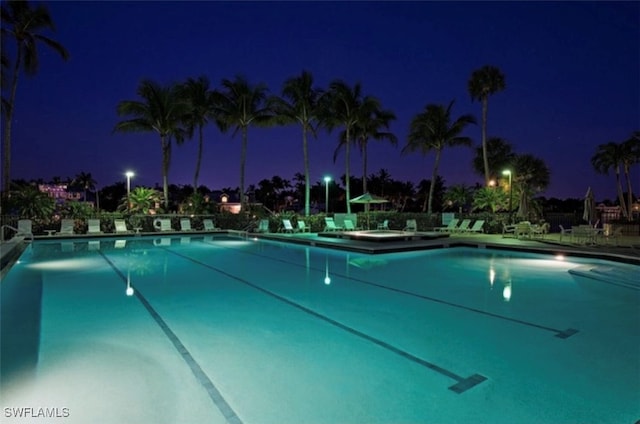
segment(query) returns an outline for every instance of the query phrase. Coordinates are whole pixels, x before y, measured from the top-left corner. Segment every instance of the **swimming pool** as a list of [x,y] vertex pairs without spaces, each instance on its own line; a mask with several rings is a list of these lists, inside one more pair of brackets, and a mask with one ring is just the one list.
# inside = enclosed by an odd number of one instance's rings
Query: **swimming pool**
[[2,282],[2,422],[27,422],[17,414],[59,414],[54,422],[173,423],[474,423],[634,423],[640,415],[640,288],[635,283],[638,266],[586,259],[557,259],[549,256],[471,248],[454,248],[406,253],[368,255],[268,241],[215,236],[37,241],[27,249]]

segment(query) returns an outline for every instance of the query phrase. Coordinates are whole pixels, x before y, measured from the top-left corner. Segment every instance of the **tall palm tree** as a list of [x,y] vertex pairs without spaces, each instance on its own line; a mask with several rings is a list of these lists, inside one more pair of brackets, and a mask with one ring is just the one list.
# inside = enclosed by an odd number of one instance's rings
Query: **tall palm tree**
[[490,178],[490,171],[487,153],[487,123],[488,101],[489,96],[505,89],[505,77],[498,67],[486,65],[481,68],[474,71],[471,76],[468,82],[468,91],[472,100],[478,100],[482,102],[482,143],[485,181],[485,185],[489,185]]
[[[22,69],[27,75],[33,75],[37,72],[39,63],[38,58],[38,44],[43,43],[60,55],[64,60],[68,59],[69,53],[61,44],[40,33],[45,30],[55,30],[55,26],[47,8],[43,5],[32,6],[25,0],[19,1],[10,1],[3,3],[0,13],[2,24],[1,32],[2,38],[9,37],[16,41],[16,55],[13,65],[9,98],[4,100],[5,111],[4,116],[5,120],[3,170],[3,190],[8,193],[10,184],[11,148],[11,129],[19,74]],[[7,62],[6,56],[3,61],[6,66]]]
[[597,145],[596,153],[591,157],[591,163],[597,173],[608,175],[610,170],[613,169],[616,177],[616,185],[618,198],[622,210],[623,216],[628,218],[628,211],[624,197],[622,184],[620,176],[620,170],[623,162],[624,152],[620,144],[613,142]]
[[302,128],[302,137],[305,187],[304,192],[305,203],[304,210],[305,216],[309,216],[310,210],[310,191],[311,187],[309,165],[307,134],[310,133],[315,137],[318,123],[318,101],[322,94],[322,90],[313,86],[313,77],[311,73],[304,70],[300,76],[289,78],[285,82],[282,89],[282,97],[273,99],[273,106],[276,117],[281,123],[285,124],[298,123]]
[[215,92],[216,112],[219,120],[226,126],[235,128],[233,136],[239,131],[242,135],[239,194],[243,211],[246,203],[245,192],[245,170],[248,132],[248,128],[253,125],[270,125],[273,121],[273,111],[267,103],[267,87],[263,84],[251,85],[244,76],[237,75],[235,80],[223,79],[221,92]]
[[463,115],[454,120],[451,115],[451,109],[455,101],[451,101],[447,107],[443,105],[428,104],[423,111],[413,118],[410,125],[410,131],[407,144],[403,149],[402,153],[420,151],[423,155],[433,150],[436,154],[429,192],[427,213],[431,214],[435,182],[438,174],[438,169],[442,151],[446,147],[461,146],[468,146],[472,144],[472,140],[468,137],[459,136],[469,124],[476,124],[475,118],[469,114]]
[[[367,146],[370,139],[378,141],[386,141],[395,146],[398,140],[396,136],[389,131],[390,122],[396,118],[395,114],[391,111],[387,110],[381,110],[376,102],[364,103],[358,111],[359,116],[354,129],[353,139],[360,150],[363,160],[363,178],[362,182],[363,188],[363,193],[367,193],[367,167],[368,161]],[[339,149],[345,146],[345,138],[342,138],[341,142],[334,153],[334,161]],[[346,138],[346,132],[342,135]],[[365,205],[366,210],[369,205]]]
[[[487,141],[487,146],[486,150],[489,166],[489,176],[491,180],[495,179],[501,175],[503,170],[508,169],[511,165],[516,155],[513,151],[511,143],[499,137],[490,137]],[[475,172],[476,172],[480,175],[484,175],[484,150],[482,147],[478,147],[475,151],[475,155],[472,164]]]
[[77,174],[72,183],[78,187],[83,189],[84,196],[83,198],[86,203],[87,200],[87,190],[94,190],[97,183],[92,177],[91,173],[79,172],[81,173]]
[[221,131],[225,129],[221,122],[215,118],[215,97],[213,92],[210,88],[210,84],[207,76],[200,76],[198,79],[190,78],[181,86],[181,95],[188,105],[188,111],[186,121],[189,137],[191,137],[195,128],[198,130],[198,151],[193,183],[194,190],[198,187],[198,182],[203,152],[203,145],[204,141],[203,130],[204,126],[213,120]]
[[114,131],[125,132],[154,132],[159,133],[162,153],[162,165],[163,189],[165,209],[169,208],[168,176],[171,157],[171,143],[173,138],[178,143],[183,143],[185,131],[182,125],[186,118],[189,106],[181,99],[179,86],[173,84],[162,86],[152,80],[143,80],[139,85],[137,93],[141,100],[129,100],[121,101],[117,107],[118,116],[130,118],[116,124]]
[[621,159],[627,185],[627,198],[628,218],[632,219],[633,192],[631,182],[631,168],[636,164],[640,163],[640,131],[635,131],[632,136],[621,144],[622,155]]
[[[351,214],[350,193],[350,146],[354,139],[356,126],[362,118],[361,113],[362,109],[372,110],[373,109],[380,109],[380,103],[375,97],[362,95],[361,85],[357,83],[351,88],[344,82],[340,80],[334,80],[330,85],[329,90],[323,101],[322,112],[322,122],[330,131],[338,126],[343,126],[344,130],[339,139],[339,145],[344,144],[345,154],[345,191],[346,207],[347,213]],[[334,162],[336,157],[334,154]]]

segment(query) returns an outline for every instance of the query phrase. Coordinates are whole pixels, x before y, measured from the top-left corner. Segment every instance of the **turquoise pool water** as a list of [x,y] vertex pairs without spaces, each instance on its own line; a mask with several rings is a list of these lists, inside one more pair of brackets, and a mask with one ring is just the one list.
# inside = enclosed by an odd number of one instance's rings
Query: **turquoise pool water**
[[[104,239],[57,242],[36,240],[2,281],[1,405],[2,422],[32,422],[18,414],[38,416],[38,422],[93,423],[358,423],[633,423],[640,418],[640,304],[639,267],[612,262],[468,248],[457,248],[373,256],[258,240],[201,236],[197,237]],[[47,421],[37,414],[56,416]]]

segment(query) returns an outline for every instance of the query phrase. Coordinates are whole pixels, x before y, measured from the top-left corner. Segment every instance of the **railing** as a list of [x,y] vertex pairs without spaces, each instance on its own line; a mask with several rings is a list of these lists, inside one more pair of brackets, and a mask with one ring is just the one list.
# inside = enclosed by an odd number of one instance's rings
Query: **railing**
[[[5,230],[9,229],[10,230],[14,232],[14,237],[19,234],[19,230],[16,228],[7,224],[1,226],[0,229],[0,241],[4,242],[5,240],[4,233],[5,235]],[[35,236],[31,233],[26,233],[24,234],[25,238],[30,238],[32,242],[33,241]],[[9,239],[9,240],[13,239],[13,237]]]

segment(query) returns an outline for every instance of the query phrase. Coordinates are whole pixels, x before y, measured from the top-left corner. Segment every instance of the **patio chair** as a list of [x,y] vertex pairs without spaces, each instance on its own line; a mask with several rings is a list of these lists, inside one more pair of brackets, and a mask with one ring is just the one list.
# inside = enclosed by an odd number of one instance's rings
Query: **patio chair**
[[360,230],[360,228],[356,227],[350,219],[345,219],[343,222],[344,225],[344,229],[347,231],[353,231]]
[[270,232],[269,227],[269,220],[267,219],[262,219],[263,220],[260,220],[257,229],[256,227],[256,232],[263,233],[268,233]]
[[127,227],[124,219],[115,219],[114,221],[115,229],[115,233],[120,233],[118,234],[126,233],[130,233],[130,231]]
[[532,234],[531,224],[527,221],[524,221],[517,224],[516,225],[514,233],[516,238],[524,237],[528,237],[530,238]]
[[64,235],[73,235],[74,233],[74,220],[72,219],[62,219],[61,224],[61,228],[59,232],[59,234]]
[[17,231],[15,235],[16,236],[33,236],[32,229],[32,221],[29,219],[22,219],[18,221]]
[[379,230],[389,230],[389,225],[388,227],[389,221],[390,220],[386,219],[381,223],[378,223],[377,228]]
[[503,227],[502,236],[503,238],[510,234],[514,237],[515,237],[515,233],[516,227],[515,225],[508,225],[503,223]]
[[204,230],[207,231],[220,231],[221,229],[217,227],[216,227],[211,219],[205,219],[203,220]]
[[311,228],[307,226],[303,220],[298,220],[297,223],[299,232],[311,232]]
[[181,218],[180,221],[181,231],[188,232],[194,231],[193,230],[191,226],[191,222],[189,218]]
[[103,233],[100,228],[100,219],[89,219],[88,221],[88,225],[87,234],[101,234]]
[[466,232],[469,228],[471,223],[471,219],[463,219],[459,226],[450,231],[452,233],[461,233]]
[[155,229],[158,231],[164,232],[168,231],[172,231],[171,223],[170,219],[166,218],[157,218],[154,222],[153,224]]
[[343,230],[343,228],[336,225],[332,217],[325,217],[325,226],[324,231],[326,232],[339,231]]
[[560,231],[559,241],[562,241],[563,236],[566,235],[571,235],[572,233],[572,229],[570,228],[566,229],[562,226],[564,225],[559,225]]
[[290,220],[288,219],[282,219],[283,227],[283,232],[288,233],[293,233],[296,231],[292,225]]
[[439,232],[454,232],[457,226],[460,221],[456,218],[452,218],[454,219],[451,219],[447,225],[448,226],[438,227],[434,228],[434,231]]
[[473,226],[464,231],[470,233],[483,233],[484,231],[483,227],[484,227],[485,220],[476,220],[473,225]]
[[406,225],[403,231],[412,232],[417,232],[417,221],[414,219],[408,219],[410,220],[406,220]]

